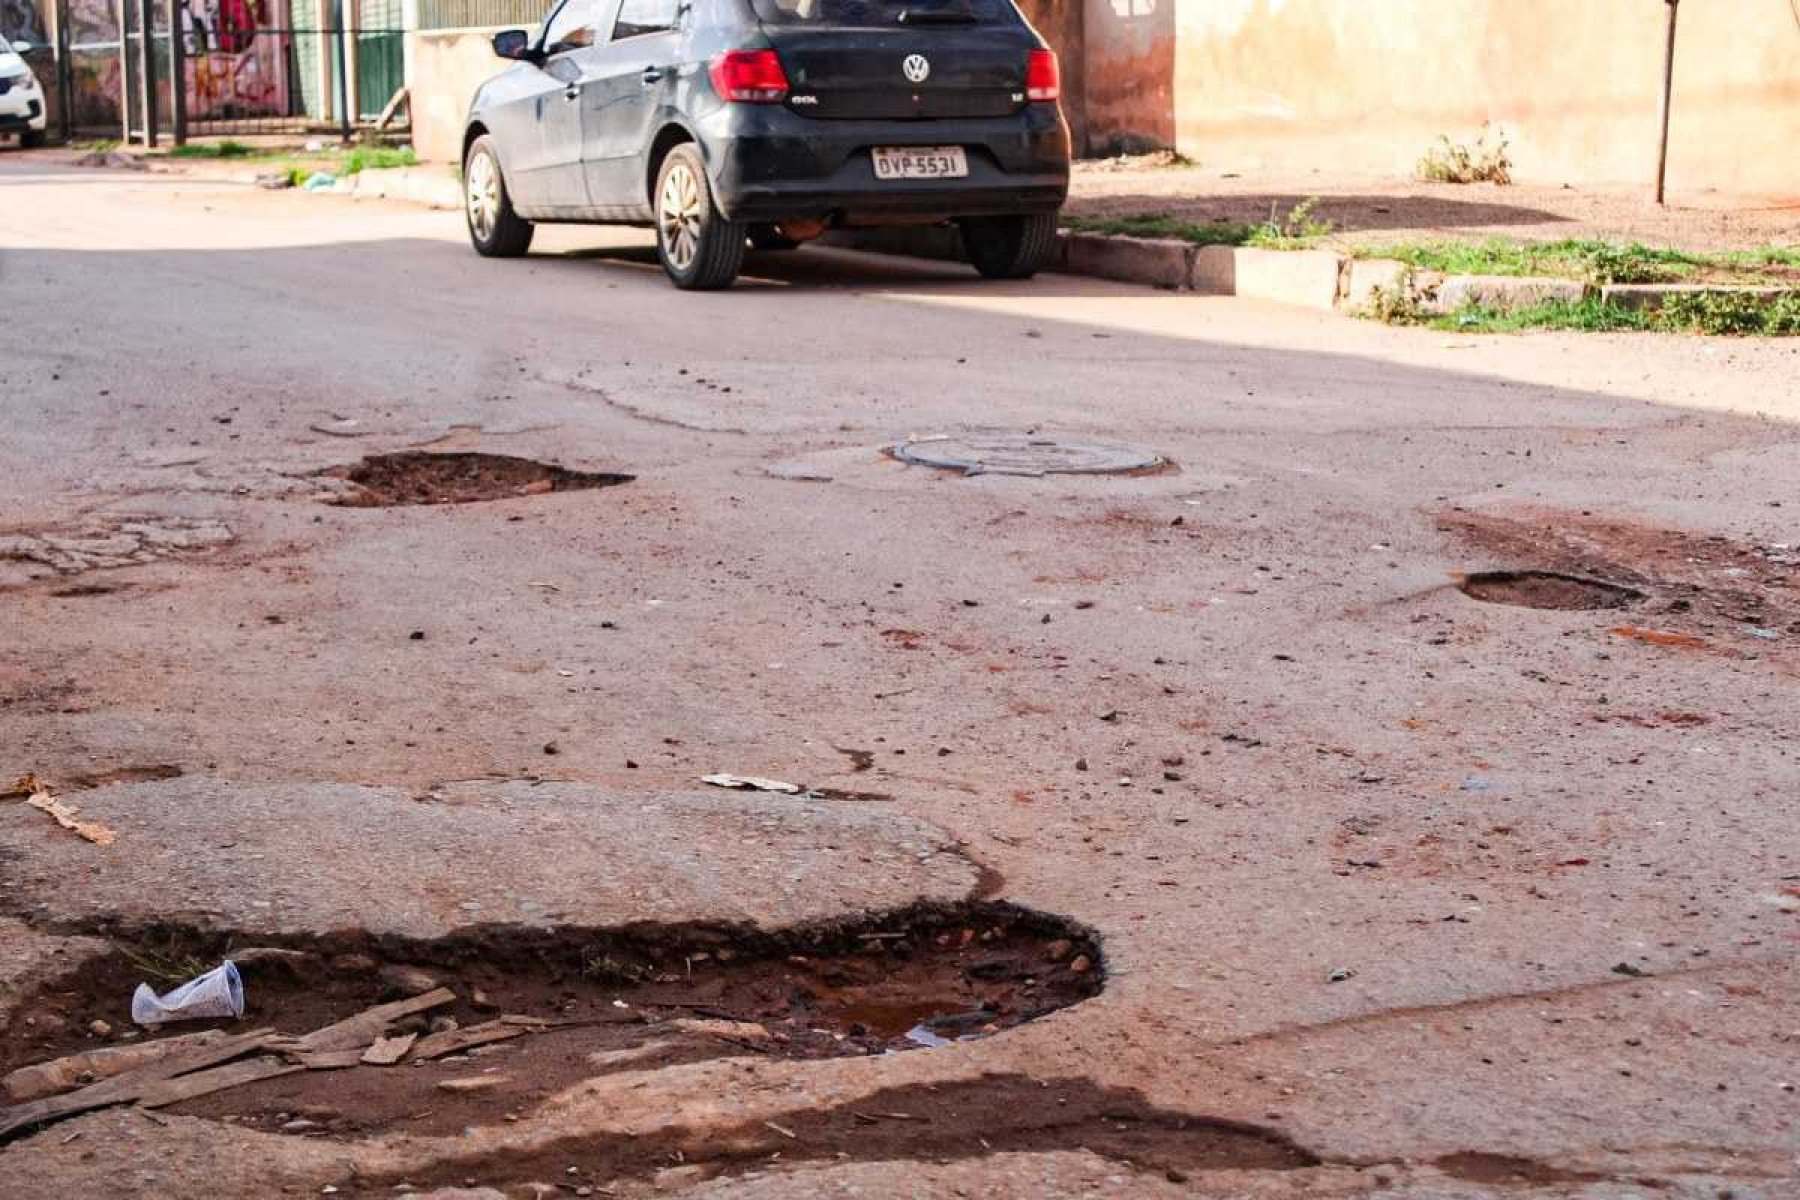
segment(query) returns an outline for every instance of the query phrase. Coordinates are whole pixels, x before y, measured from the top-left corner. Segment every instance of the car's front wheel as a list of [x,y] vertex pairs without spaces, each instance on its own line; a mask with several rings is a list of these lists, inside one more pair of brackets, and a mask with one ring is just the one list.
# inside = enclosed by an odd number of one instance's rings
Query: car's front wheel
[[715,204],[700,154],[691,143],[675,146],[661,163],[655,191],[658,257],[669,279],[683,290],[712,290],[727,287],[739,273],[746,253],[748,231],[744,223],[727,220]]
[[20,145],[22,149],[33,149],[43,147],[46,143],[47,134],[45,130],[26,129],[20,136]]
[[962,238],[969,262],[986,278],[1018,280],[1029,278],[1048,265],[1055,250],[1058,225],[1058,213],[1051,212],[997,217],[965,218],[960,222]]
[[534,234],[534,224],[515,213],[491,138],[484,133],[472,143],[464,163],[464,193],[467,224],[472,244],[478,253],[487,257],[518,257],[527,252]]

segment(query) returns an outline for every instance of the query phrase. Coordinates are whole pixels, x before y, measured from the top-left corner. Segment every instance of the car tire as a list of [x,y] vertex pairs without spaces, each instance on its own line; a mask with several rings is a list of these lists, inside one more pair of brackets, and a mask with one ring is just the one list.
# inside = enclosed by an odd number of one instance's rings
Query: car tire
[[777,226],[765,224],[749,226],[749,241],[751,246],[760,251],[789,251],[799,249],[803,243],[798,240],[781,235]]
[[484,134],[473,142],[464,161],[463,182],[465,216],[471,241],[477,253],[485,257],[517,257],[526,254],[534,235],[534,224],[518,215],[513,207],[491,137]]
[[43,147],[46,143],[48,131],[27,129],[20,135],[20,145],[22,149],[34,149]]
[[996,217],[964,218],[960,223],[965,252],[969,262],[986,278],[1017,280],[1028,279],[1049,264],[1056,245],[1058,213],[1050,212]]
[[675,286],[684,290],[715,290],[729,286],[739,273],[747,250],[749,231],[744,223],[727,220],[714,202],[701,156],[692,143],[672,147],[660,166],[652,199],[656,218],[657,254],[663,269]]

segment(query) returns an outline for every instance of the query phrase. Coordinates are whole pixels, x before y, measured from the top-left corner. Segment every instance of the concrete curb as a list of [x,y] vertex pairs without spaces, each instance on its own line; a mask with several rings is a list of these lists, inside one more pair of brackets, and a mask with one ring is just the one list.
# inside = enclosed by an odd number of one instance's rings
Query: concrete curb
[[371,169],[340,179],[332,191],[359,199],[391,199],[420,204],[437,209],[460,209],[462,205],[461,182],[440,164],[431,166]]
[[[1800,289],[1745,285],[1637,284],[1596,287],[1579,280],[1533,277],[1449,275],[1415,269],[1398,260],[1357,258],[1331,250],[1281,250],[1225,246],[1198,246],[1188,241],[1064,231],[1049,267],[1052,271],[1173,290],[1262,300],[1323,311],[1365,314],[1380,304],[1409,306],[1442,316],[1473,305],[1504,312],[1555,300],[1575,302],[1593,296],[1629,308],[1654,312],[1671,295],[1748,295],[1767,302]],[[443,210],[462,207],[460,182],[441,165],[367,170],[338,181],[332,194],[405,201]],[[821,244],[884,254],[960,262],[965,260],[959,232],[949,224],[828,232]]]

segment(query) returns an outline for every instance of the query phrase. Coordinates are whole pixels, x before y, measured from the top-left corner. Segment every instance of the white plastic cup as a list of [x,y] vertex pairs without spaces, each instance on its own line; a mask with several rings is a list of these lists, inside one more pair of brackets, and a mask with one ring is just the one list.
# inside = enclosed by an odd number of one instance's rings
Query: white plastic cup
[[243,1014],[245,1003],[241,977],[235,965],[228,959],[219,967],[159,996],[146,984],[140,984],[132,998],[131,1013],[133,1021],[142,1026],[151,1027],[174,1021],[227,1017],[240,1018]]

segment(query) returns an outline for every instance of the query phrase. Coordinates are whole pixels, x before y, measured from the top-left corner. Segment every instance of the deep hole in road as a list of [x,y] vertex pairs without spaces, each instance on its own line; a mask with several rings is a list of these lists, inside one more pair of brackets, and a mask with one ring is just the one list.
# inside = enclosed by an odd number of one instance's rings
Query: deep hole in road
[[[579,1081],[614,1070],[638,1070],[748,1052],[786,1060],[877,1054],[988,1036],[1089,998],[1103,987],[1103,962],[1094,936],[1070,922],[1000,902],[926,907],[859,923],[773,935],[687,927],[628,932],[491,927],[432,942],[390,943],[346,933],[250,947],[230,935],[166,926],[116,938],[111,952],[42,988],[20,1005],[0,1044],[0,1070],[5,1072],[105,1046],[127,1044],[129,996],[141,981],[163,991],[231,957],[244,975],[247,1009],[241,1022],[187,1021],[129,1040],[135,1042],[213,1028],[306,1034],[383,1003],[446,986],[455,1001],[397,1020],[394,1034],[464,1031],[514,1018],[520,1033],[428,1062],[299,1071],[181,1102],[168,1109],[267,1130],[350,1138],[389,1128],[428,1135],[498,1122]],[[110,1037],[90,1032],[96,1021],[112,1026]]]
[[1467,575],[1458,587],[1464,594],[1478,601],[1547,610],[1565,611],[1619,609],[1644,599],[1644,593],[1632,588],[1585,577],[1556,572],[1535,570],[1482,571]]
[[470,503],[551,493],[609,487],[631,482],[636,478],[629,474],[581,472],[524,458],[475,452],[434,453],[417,451],[367,456],[355,463],[326,469],[319,474],[356,484],[356,490],[333,499],[337,504],[360,507]]

